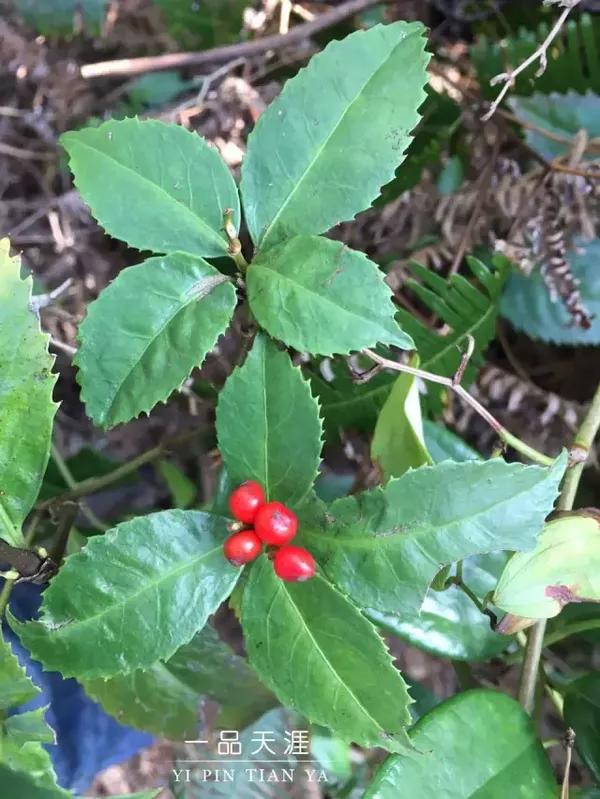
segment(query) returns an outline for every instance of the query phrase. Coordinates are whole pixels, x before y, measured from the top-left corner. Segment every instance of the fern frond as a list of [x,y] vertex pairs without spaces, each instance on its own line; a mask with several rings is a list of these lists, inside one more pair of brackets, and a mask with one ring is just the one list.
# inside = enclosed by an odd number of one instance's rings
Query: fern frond
[[[408,280],[407,285],[423,304],[438,317],[443,326],[440,330],[433,330],[422,323],[404,309],[397,311],[397,318],[402,327],[414,338],[421,360],[422,369],[450,377],[456,372],[467,344],[467,336],[473,336],[475,349],[463,379],[465,386],[473,381],[482,362],[482,353],[494,337],[500,295],[509,270],[508,261],[501,257],[494,257],[492,270],[476,258],[468,257],[467,262],[475,283],[461,275],[453,275],[446,280],[416,262],[410,265],[416,279]],[[441,411],[443,389],[436,385],[428,385],[429,410],[436,415]]]
[[[533,65],[517,77],[513,94],[528,96],[534,92],[547,93],[564,93],[570,90],[583,93],[589,90],[600,93],[600,19],[586,13],[569,20],[549,51],[547,68],[541,76],[536,77],[537,65]],[[521,64],[531,55],[548,33],[549,27],[548,22],[542,22],[535,31],[522,28],[513,36],[497,42],[491,41],[484,35],[480,36],[469,52],[476,69],[483,96],[491,101],[495,96],[498,90],[490,86],[490,80],[495,76]]]

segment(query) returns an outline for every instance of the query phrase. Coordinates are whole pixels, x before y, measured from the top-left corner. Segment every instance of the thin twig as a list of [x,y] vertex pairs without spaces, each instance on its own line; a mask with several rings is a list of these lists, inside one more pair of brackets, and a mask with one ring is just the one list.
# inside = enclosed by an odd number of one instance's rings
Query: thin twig
[[194,66],[195,67],[217,62],[223,62],[242,57],[248,57],[284,48],[308,38],[325,29],[336,25],[351,16],[387,0],[351,0],[320,15],[312,21],[299,25],[286,34],[277,34],[250,41],[214,48],[199,52],[185,52],[135,58],[106,61],[81,66],[81,76],[85,79],[93,79],[104,77],[134,76],[150,72]]
[[16,147],[0,141],[0,154],[1,154],[20,159],[44,161],[45,162],[54,160],[56,157],[55,153],[51,153],[46,151],[40,152],[24,148]]
[[96,493],[106,488],[135,471],[143,465],[159,458],[169,451],[171,447],[185,442],[198,436],[202,431],[196,428],[168,439],[116,468],[109,473],[101,476],[89,478],[78,483],[67,491],[38,503],[36,507],[40,511],[55,505],[87,495]]
[[573,506],[580,479],[595,438],[600,427],[600,384],[596,391],[589,409],[575,437],[571,450],[582,454],[586,457],[573,459],[578,462],[567,472],[558,504],[559,510],[571,510]]
[[[78,485],[73,475],[66,462],[56,446],[52,443],[51,450],[52,457],[64,481],[71,490],[75,489]],[[94,528],[102,532],[106,530],[107,526],[99,519],[86,502],[82,500],[80,504],[82,513]]]
[[459,383],[455,381],[456,375],[450,378],[429,372],[401,363],[387,359],[366,348],[363,353],[383,367],[394,371],[407,373],[426,381],[443,385],[455,393],[492,427],[500,439],[507,445],[512,447],[526,457],[541,465],[548,466],[553,464],[554,460],[530,446],[512,434],[474,397]]
[[514,85],[516,78],[532,64],[539,60],[539,68],[536,74],[536,78],[542,75],[547,65],[547,53],[550,46],[558,34],[569,15],[575,6],[579,4],[580,0],[569,0],[569,4],[564,7],[555,24],[539,47],[524,61],[517,67],[507,72],[498,74],[490,81],[490,85],[494,86],[500,83],[505,83],[487,113],[482,118],[483,122],[489,120],[493,115],[508,92]]
[[[573,145],[573,137],[561,135],[532,122],[521,118],[515,114],[503,109],[498,108],[496,113],[505,119],[516,124],[525,129],[531,130],[552,141],[569,146]],[[585,152],[600,154],[600,141],[596,138],[592,138],[587,142]]]
[[570,773],[572,758],[572,754],[575,743],[575,731],[569,727],[566,732],[564,740],[564,744],[566,748],[566,760],[561,792],[561,799],[569,799],[569,793]]
[[[528,713],[532,714],[534,708],[537,679],[546,627],[546,619],[541,619],[529,631],[521,674],[518,700]],[[591,448],[600,427],[600,383],[591,405],[576,435],[572,449],[582,450],[587,454]],[[567,511],[572,510],[584,466],[584,462],[579,461],[567,471],[557,506],[560,510]]]

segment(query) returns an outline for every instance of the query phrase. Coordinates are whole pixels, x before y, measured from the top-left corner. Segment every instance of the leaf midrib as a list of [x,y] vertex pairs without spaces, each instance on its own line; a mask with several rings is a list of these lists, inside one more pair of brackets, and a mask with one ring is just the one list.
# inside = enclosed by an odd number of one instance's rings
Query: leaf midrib
[[[289,603],[293,608],[300,619],[308,637],[311,639],[317,651],[328,668],[334,675],[337,683],[341,685],[354,701],[363,714],[374,724],[376,728],[382,730],[382,726],[368,711],[364,706],[359,699],[338,673],[333,665],[328,658],[311,631],[303,615],[287,590],[284,583],[280,581],[277,587],[277,591],[285,590],[285,595],[288,597]],[[316,576],[312,579],[322,580],[321,576]]]
[[[387,544],[395,544],[400,540],[414,540],[444,529],[451,529],[464,523],[472,523],[481,516],[531,491],[532,487],[530,486],[492,505],[478,511],[477,514],[460,517],[442,525],[417,528],[410,533],[401,533],[389,535],[330,535],[318,530],[307,530],[303,535],[326,540],[331,544],[335,544],[349,549],[364,550],[378,549]],[[534,488],[539,487],[539,483]]]
[[149,590],[155,591],[164,583],[168,582],[185,572],[193,569],[204,560],[209,558],[223,549],[220,544],[202,553],[195,558],[186,560],[175,568],[160,575],[158,579],[144,585],[138,590],[126,596],[123,601],[107,606],[98,613],[82,619],[67,619],[61,622],[52,621],[49,625],[46,619],[41,619],[38,623],[60,636],[61,632],[72,632],[74,627],[79,628],[97,620],[118,610],[124,611],[133,602]]
[[[174,205],[178,213],[183,210],[203,232],[206,232],[213,241],[218,243],[223,252],[227,253],[227,243],[218,233],[190,208],[186,204],[174,197],[162,186],[154,182],[141,173],[126,165],[111,155],[96,147],[94,147],[80,139],[75,142],[76,146],[89,150],[135,176],[144,183],[164,194],[170,204]],[[203,253],[190,253],[198,257],[203,257]]]
[[[252,270],[263,269],[274,274],[281,280],[289,283],[310,295],[315,297],[320,301],[334,308],[336,311],[345,313],[349,316],[358,320],[362,323],[366,322],[371,326],[375,327],[389,335],[394,332],[367,316],[362,316],[355,311],[344,306],[340,305],[326,295],[320,293],[314,289],[296,281],[291,277],[263,263],[251,265],[250,274],[252,274]],[[397,337],[401,339],[403,335],[408,339],[408,335],[394,322],[398,328]]]
[[404,34],[394,47],[390,50],[385,58],[377,68],[367,79],[361,86],[358,92],[348,105],[346,105],[339,118],[330,132],[317,150],[307,167],[286,198],[267,227],[264,230],[263,235],[259,239],[259,244],[263,245],[287,206],[328,145],[345,119],[348,114],[362,95],[371,82],[377,77],[379,73],[395,54],[396,50],[410,38],[412,34]]
[[[147,354],[149,349],[155,344],[169,326],[175,322],[178,315],[183,312],[191,305],[200,302],[208,297],[218,286],[223,285],[224,281],[218,283],[214,283],[208,291],[200,298],[190,293],[186,292],[186,299],[175,306],[172,311],[163,322],[159,328],[148,338],[148,342],[139,355],[131,365],[128,371],[120,382],[112,399],[106,407],[105,411],[106,421],[109,421],[109,416],[115,409],[118,404],[119,399],[126,386]],[[195,285],[199,281],[195,281]]]

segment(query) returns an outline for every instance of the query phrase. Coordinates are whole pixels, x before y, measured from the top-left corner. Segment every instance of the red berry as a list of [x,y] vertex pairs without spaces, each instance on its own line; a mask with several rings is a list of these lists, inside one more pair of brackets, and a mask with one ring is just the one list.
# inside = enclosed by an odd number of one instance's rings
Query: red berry
[[232,514],[238,520],[247,524],[252,524],[260,507],[265,504],[265,498],[263,490],[259,483],[255,481],[246,481],[233,491],[229,498],[229,507]]
[[305,548],[294,546],[284,546],[276,551],[274,558],[274,569],[278,577],[285,581],[298,582],[307,580],[314,576],[315,570],[315,562],[313,556]]
[[253,530],[243,530],[233,534],[227,538],[223,546],[223,550],[226,558],[235,566],[240,566],[253,560],[259,555],[262,549],[261,541]]
[[289,543],[297,532],[298,521],[296,515],[288,508],[280,502],[270,502],[265,504],[261,507],[256,515],[254,523],[255,530],[260,539],[267,544],[279,546]]

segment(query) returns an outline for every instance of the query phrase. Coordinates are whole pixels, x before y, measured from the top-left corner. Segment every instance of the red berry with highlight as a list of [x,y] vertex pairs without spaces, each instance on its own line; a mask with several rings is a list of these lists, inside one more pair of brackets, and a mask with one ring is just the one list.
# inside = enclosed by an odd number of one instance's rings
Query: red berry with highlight
[[229,507],[232,514],[236,519],[246,524],[252,524],[260,507],[265,504],[265,498],[263,490],[260,484],[255,481],[246,481],[233,491],[229,498]]
[[235,566],[240,566],[254,560],[260,553],[262,549],[261,541],[253,530],[243,530],[233,534],[227,538],[223,546],[223,550],[226,558]]
[[280,502],[268,502],[261,507],[255,517],[254,525],[256,533],[263,542],[270,545],[279,546],[289,543],[296,534],[298,523],[296,515],[288,508]]
[[313,577],[315,573],[315,562],[313,556],[305,549],[301,547],[291,546],[284,546],[277,550],[274,557],[274,570],[278,577],[285,581],[296,582],[300,582],[305,581]]

